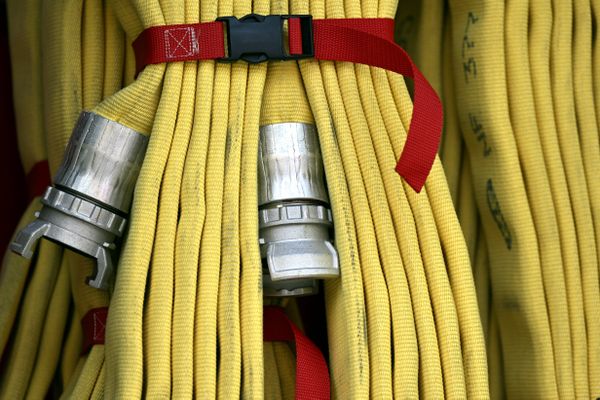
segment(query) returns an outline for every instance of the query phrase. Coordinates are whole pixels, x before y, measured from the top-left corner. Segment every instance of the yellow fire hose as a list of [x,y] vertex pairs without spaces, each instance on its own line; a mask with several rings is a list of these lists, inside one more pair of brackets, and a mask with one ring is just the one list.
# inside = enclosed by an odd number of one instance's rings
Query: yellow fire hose
[[[454,35],[455,79],[459,86],[461,123],[472,165],[479,166],[473,171],[486,238],[489,246],[493,306],[490,323],[500,329],[504,376],[495,372],[499,358],[492,342],[498,336],[491,329],[488,335],[492,396],[537,398],[585,398],[597,396],[595,339],[589,335],[596,323],[598,280],[594,278],[598,267],[592,217],[586,209],[592,208],[595,201],[589,198],[585,174],[577,141],[565,138],[580,135],[598,136],[597,132],[581,128],[580,116],[576,120],[572,99],[578,96],[580,104],[594,104],[590,93],[584,95],[574,90],[573,83],[579,79],[571,64],[584,76],[585,54],[586,39],[591,44],[591,30],[586,30],[585,15],[591,4],[582,1],[576,6],[580,11],[573,22],[579,35],[571,44],[571,2],[510,1],[505,6],[491,2],[477,5],[466,2],[450,2]],[[515,185],[523,186],[524,193],[521,201]],[[509,172],[515,166],[520,166],[521,172]],[[509,251],[506,245],[508,239],[514,240]],[[571,59],[571,48],[580,53]],[[524,275],[520,278],[515,268],[520,268]],[[523,261],[509,258],[520,254]],[[513,188],[503,194],[504,186]],[[507,161],[516,155],[519,161]],[[503,378],[503,385],[493,382]],[[504,35],[500,29],[504,20]],[[486,148],[491,150],[486,158]]]
[[[593,182],[600,163],[598,124],[600,47],[593,28],[600,20],[600,4],[595,0],[466,0],[398,2],[394,0],[197,0],[44,0],[24,2],[7,1],[15,104],[20,156],[26,173],[47,158],[51,176],[56,177],[79,113],[85,110],[149,138],[115,270],[114,288],[106,292],[86,285],[86,278],[95,274],[96,261],[47,240],[39,241],[32,261],[6,251],[0,275],[0,399],[41,398],[49,394],[63,398],[217,398],[287,399],[296,396],[296,349],[285,342],[263,342],[263,305],[281,306],[302,331],[312,315],[300,311],[294,298],[263,298],[265,284],[260,242],[257,160],[263,127],[291,124],[316,127],[327,184],[340,275],[323,283],[326,325],[317,327],[326,338],[332,399],[441,398],[595,398],[600,396],[600,293],[599,268],[600,190]],[[423,190],[418,194],[392,169],[403,150],[412,116],[411,89],[401,76],[378,68],[343,62],[307,60],[262,63],[199,61],[148,65],[138,75],[132,42],[148,27],[213,21],[220,17],[252,14],[310,14],[315,19],[396,17],[396,39],[408,49],[445,104],[445,127],[440,151]],[[108,320],[92,320],[101,340],[84,345],[90,337],[82,321],[107,306]],[[31,223],[40,206],[37,196],[26,211],[16,232]]]

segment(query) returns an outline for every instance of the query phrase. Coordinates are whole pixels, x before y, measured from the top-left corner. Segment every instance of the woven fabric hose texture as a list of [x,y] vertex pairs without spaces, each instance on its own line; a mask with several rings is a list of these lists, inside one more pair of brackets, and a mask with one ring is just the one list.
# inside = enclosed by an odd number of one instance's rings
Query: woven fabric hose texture
[[1,161],[7,189],[1,209],[7,247],[0,271],[0,399],[136,399],[140,398],[209,399],[600,399],[600,187],[594,183],[600,164],[600,42],[597,37],[600,1],[596,0],[6,0],[7,40],[2,76],[5,131]]

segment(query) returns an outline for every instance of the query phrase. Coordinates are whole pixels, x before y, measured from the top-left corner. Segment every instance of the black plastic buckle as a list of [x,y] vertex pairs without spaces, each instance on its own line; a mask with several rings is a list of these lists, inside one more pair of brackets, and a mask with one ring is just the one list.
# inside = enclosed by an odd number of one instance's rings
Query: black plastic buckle
[[[249,14],[240,19],[232,16],[216,18],[226,23],[226,29],[228,49],[228,57],[219,58],[219,61],[231,62],[242,59],[250,63],[258,63],[270,60],[288,60],[314,57],[312,15],[270,15],[266,16],[255,14]],[[287,52],[284,40],[284,21],[292,18],[299,18],[301,23],[302,45],[302,54],[292,55]]]

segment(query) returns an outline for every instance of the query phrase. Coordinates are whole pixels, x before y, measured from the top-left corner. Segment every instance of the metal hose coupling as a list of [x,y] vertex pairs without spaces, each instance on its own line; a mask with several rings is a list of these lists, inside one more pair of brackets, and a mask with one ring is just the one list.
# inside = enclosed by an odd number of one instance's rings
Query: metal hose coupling
[[80,116],[67,146],[64,159],[54,179],[54,185],[47,188],[41,200],[43,207],[36,215],[36,220],[19,232],[10,246],[11,250],[28,258],[32,257],[37,240],[44,237],[80,253],[98,259],[95,275],[88,278],[88,284],[94,288],[108,289],[112,283],[114,271],[113,258],[116,247],[115,243],[124,233],[126,225],[126,218],[130,208],[134,189],[145,153],[148,141],[147,137],[125,126],[90,112],[83,112]]
[[334,278],[339,276],[339,265],[337,253],[331,241],[333,223],[325,181],[323,163],[316,129],[313,125],[301,123],[281,123],[260,127],[260,134],[258,164],[259,236],[260,249],[263,260],[263,287],[265,296],[293,296],[313,294],[318,291],[318,279]]

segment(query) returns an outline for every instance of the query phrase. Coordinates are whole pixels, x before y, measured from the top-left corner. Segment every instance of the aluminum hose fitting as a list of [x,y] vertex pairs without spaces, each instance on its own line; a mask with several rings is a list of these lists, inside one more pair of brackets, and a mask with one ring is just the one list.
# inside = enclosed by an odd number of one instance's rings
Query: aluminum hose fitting
[[36,215],[36,220],[19,232],[10,246],[11,250],[28,258],[32,257],[36,242],[43,237],[58,243],[84,255],[97,259],[97,267],[94,275],[88,278],[88,285],[101,289],[109,289],[113,280],[116,242],[124,233],[134,189],[145,153],[148,141],[147,137],[125,126],[90,112],[83,112],[80,116],[67,146],[64,159],[54,179],[54,184],[47,188],[41,200],[43,207]]
[[338,256],[331,240],[333,223],[325,181],[323,163],[316,129],[313,125],[301,123],[281,123],[260,127],[258,165],[259,241],[263,265],[263,287],[265,296],[293,296],[315,294],[318,290],[318,279],[334,278],[339,276],[339,267]]

